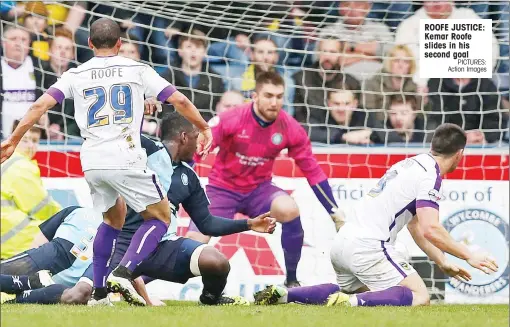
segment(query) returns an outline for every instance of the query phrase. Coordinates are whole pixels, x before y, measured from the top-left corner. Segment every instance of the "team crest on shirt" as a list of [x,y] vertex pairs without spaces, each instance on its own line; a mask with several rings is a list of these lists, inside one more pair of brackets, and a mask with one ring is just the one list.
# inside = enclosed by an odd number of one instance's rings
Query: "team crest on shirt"
[[280,145],[282,143],[283,137],[281,133],[276,133],[272,135],[271,140],[274,145]]
[[189,182],[188,177],[186,174],[182,173],[181,176],[181,180],[183,184],[183,185],[187,186]]
[[443,198],[442,195],[435,189],[433,189],[428,192],[428,196],[429,195],[431,201],[437,202],[444,199]]
[[220,120],[219,116],[214,116],[216,117],[211,118],[208,123],[208,124],[210,127],[214,127],[218,125],[220,121]]
[[411,270],[411,268],[409,264],[405,262],[402,262],[398,264],[405,270]]
[[453,263],[467,270],[473,276],[470,281],[460,281],[454,278],[450,278],[447,285],[457,292],[475,297],[485,297],[491,294],[497,293],[507,288],[509,284],[509,274],[510,270],[508,253],[509,243],[509,225],[507,221],[494,212],[485,209],[477,208],[471,208],[458,211],[450,215],[442,222],[445,228],[456,241],[465,245],[471,252],[486,253],[490,253],[498,264],[499,268],[497,272],[490,275],[484,273],[473,268],[464,261],[447,254],[449,260]]
[[32,72],[29,73],[29,77],[31,80],[35,80],[35,74]]

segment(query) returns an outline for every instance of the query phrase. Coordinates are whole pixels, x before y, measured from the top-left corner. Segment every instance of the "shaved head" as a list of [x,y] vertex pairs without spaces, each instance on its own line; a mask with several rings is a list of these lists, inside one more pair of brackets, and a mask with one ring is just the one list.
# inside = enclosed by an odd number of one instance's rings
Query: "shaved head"
[[90,39],[93,46],[97,49],[110,49],[114,47],[118,41],[120,37],[121,32],[120,27],[116,22],[108,18],[100,18],[92,23],[90,30]]

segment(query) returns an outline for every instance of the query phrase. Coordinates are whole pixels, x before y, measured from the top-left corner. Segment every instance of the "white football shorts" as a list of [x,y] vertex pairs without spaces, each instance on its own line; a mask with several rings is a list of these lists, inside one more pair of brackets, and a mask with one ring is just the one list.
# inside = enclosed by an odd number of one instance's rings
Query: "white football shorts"
[[129,207],[138,212],[144,211],[148,205],[155,204],[162,200],[165,196],[162,191],[163,189],[157,175],[149,169],[144,170],[89,170],[84,172],[85,178],[90,188],[94,208],[103,212],[114,206],[118,197],[122,196]]
[[406,277],[416,272],[414,268],[408,263],[403,254],[397,251],[391,243],[372,240],[362,240],[358,239],[349,231],[344,226],[335,237],[331,251],[331,261],[337,276],[337,282],[343,292],[351,293],[359,289],[365,285],[372,291],[382,290],[397,285]]

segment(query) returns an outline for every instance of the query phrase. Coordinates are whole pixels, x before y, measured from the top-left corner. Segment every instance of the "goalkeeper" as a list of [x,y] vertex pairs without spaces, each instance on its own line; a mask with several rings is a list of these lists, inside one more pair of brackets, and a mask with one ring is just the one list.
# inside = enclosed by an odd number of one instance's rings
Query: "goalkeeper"
[[[287,276],[284,286],[291,287],[300,286],[296,274],[297,266],[300,259],[304,236],[298,207],[294,200],[284,191],[271,183],[274,161],[283,149],[288,149],[288,153],[294,160],[305,176],[319,200],[335,222],[337,229],[343,224],[343,215],[336,205],[327,177],[312,154],[311,144],[305,131],[296,120],[282,110],[284,99],[284,82],[281,76],[274,72],[264,72],[257,76],[253,101],[215,117],[209,121],[214,137],[213,147],[219,146],[219,151],[209,176],[209,183],[207,187],[207,194],[211,201],[210,210],[212,214],[233,219],[237,212],[253,217],[267,211],[282,224],[282,234],[281,241],[284,254]],[[206,243],[211,238],[200,233],[192,222],[187,237]]]

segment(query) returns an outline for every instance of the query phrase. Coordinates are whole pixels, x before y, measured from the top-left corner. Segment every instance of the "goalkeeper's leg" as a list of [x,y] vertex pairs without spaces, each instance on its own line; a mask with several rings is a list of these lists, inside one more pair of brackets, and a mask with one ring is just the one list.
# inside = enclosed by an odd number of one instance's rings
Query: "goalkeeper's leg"
[[270,211],[272,217],[282,224],[282,229],[281,242],[284,255],[287,276],[285,286],[289,287],[296,287],[300,286],[297,278],[297,267],[301,257],[301,253],[303,245],[304,233],[301,223],[299,209],[295,201],[286,192],[269,182],[259,185],[246,199],[242,205],[244,213],[251,217],[255,217],[266,212]]

